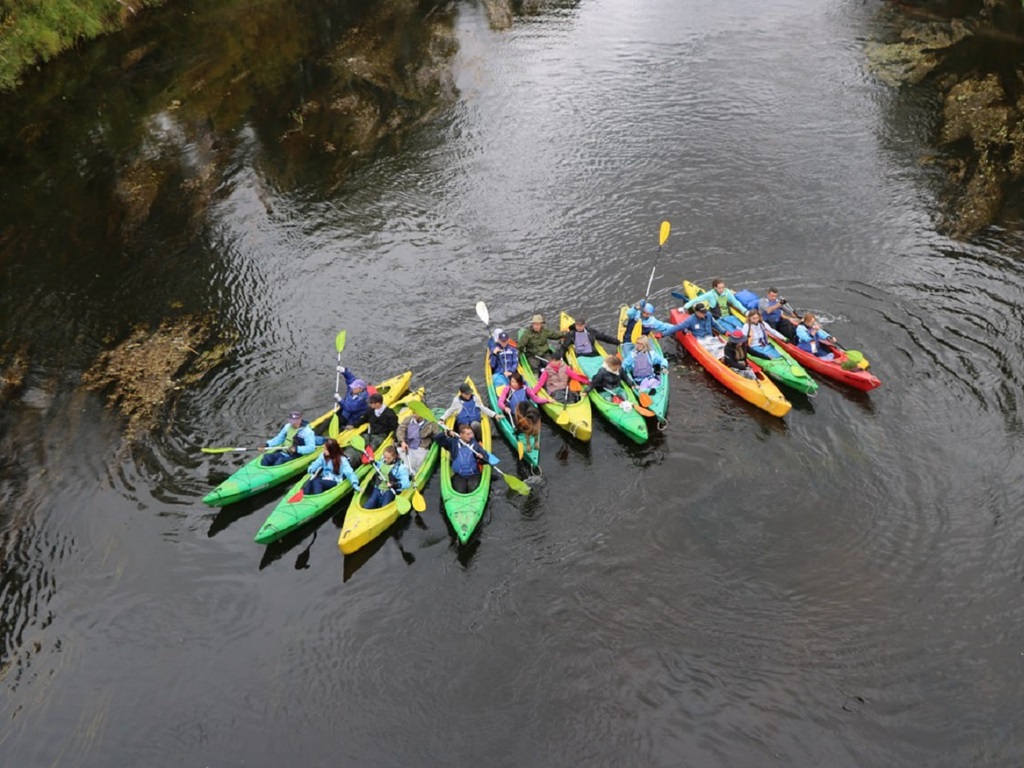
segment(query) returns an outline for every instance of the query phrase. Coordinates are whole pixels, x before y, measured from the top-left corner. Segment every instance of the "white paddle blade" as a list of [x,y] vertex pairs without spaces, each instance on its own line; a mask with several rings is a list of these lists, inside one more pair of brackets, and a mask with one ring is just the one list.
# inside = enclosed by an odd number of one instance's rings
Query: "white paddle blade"
[[488,309],[486,305],[483,301],[479,301],[476,305],[476,312],[478,316],[485,325],[489,325],[489,314]]

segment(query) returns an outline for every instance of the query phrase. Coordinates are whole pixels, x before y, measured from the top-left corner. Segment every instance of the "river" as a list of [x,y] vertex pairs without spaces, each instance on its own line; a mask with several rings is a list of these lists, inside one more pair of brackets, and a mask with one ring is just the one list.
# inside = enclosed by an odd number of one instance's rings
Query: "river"
[[[7,348],[24,347],[32,360],[23,386],[0,414],[0,763],[6,766],[679,766],[1004,766],[1024,764],[1020,707],[1024,700],[1022,460],[1024,241],[1012,222],[964,245],[938,235],[941,181],[928,164],[936,105],[926,92],[886,87],[869,73],[863,42],[888,34],[875,2],[642,2],[590,0],[536,4],[498,31],[475,3],[451,8],[453,102],[366,154],[297,151],[286,133],[322,83],[321,59],[355,22],[357,3],[259,4],[240,25],[220,18],[234,3],[177,3],[44,69],[6,103],[0,126],[0,312]],[[845,345],[865,351],[884,385],[866,396],[825,383],[780,421],[742,402],[715,383],[673,341],[670,423],[645,446],[633,446],[599,422],[590,445],[567,444],[549,422],[543,430],[544,480],[524,499],[496,486],[477,537],[461,550],[443,520],[436,477],[426,491],[427,512],[352,557],[336,545],[342,511],[267,549],[251,540],[281,494],[273,492],[219,511],[199,501],[245,454],[202,455],[200,446],[251,444],[275,432],[288,408],[324,411],[334,389],[334,334],[347,329],[346,364],[372,380],[411,368],[432,405],[446,404],[465,375],[480,376],[483,328],[473,304],[485,299],[495,325],[520,328],[532,314],[585,313],[596,328],[612,331],[619,304],[644,295],[663,219],[673,224],[651,290],[661,317],[683,279],[762,289],[773,283],[796,305],[818,311]],[[183,391],[150,435],[124,443],[124,420],[79,381],[101,350],[177,311],[208,312],[232,346],[228,361]],[[250,51],[247,74],[218,73],[218,54],[270,30],[279,50]],[[250,87],[246,97],[211,95],[202,120],[188,110],[205,92],[183,65]],[[128,176],[144,205],[114,204]],[[154,190],[139,178],[166,162],[174,165]],[[505,468],[515,463],[507,444],[494,444]],[[271,65],[288,51],[295,66]]]

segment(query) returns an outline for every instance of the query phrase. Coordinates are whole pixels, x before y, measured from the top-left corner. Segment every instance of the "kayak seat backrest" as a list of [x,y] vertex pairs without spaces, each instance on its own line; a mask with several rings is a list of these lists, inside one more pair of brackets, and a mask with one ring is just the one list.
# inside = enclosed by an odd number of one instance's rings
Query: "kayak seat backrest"
[[759,297],[757,294],[749,290],[742,290],[735,293],[736,297],[748,310],[754,308],[758,305]]

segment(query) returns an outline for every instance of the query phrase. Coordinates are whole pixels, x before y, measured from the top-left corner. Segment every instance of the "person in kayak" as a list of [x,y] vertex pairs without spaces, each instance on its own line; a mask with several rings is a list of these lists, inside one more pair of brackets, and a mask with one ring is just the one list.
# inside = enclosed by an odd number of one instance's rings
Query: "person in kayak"
[[382,460],[373,461],[380,482],[376,485],[363,505],[364,509],[376,509],[384,506],[392,502],[398,493],[410,487],[411,483],[408,469],[405,464],[400,461],[397,447],[390,443],[382,452]]
[[545,389],[555,401],[567,404],[579,401],[580,397],[579,392],[571,390],[570,381],[575,381],[584,386],[589,383],[589,379],[583,374],[573,369],[559,357],[550,360],[541,373],[536,385],[535,389]]
[[335,392],[336,408],[339,415],[339,428],[356,427],[361,425],[368,419],[369,409],[366,381],[358,378],[345,366],[338,366],[336,370],[344,376],[346,383],[346,393],[343,399],[340,393]]
[[727,366],[746,378],[755,379],[755,374],[750,368],[747,358],[747,349],[746,336],[742,330],[734,329],[727,334],[727,340],[723,352],[723,361]]
[[783,308],[787,303],[785,299],[779,297],[777,288],[769,287],[766,297],[759,299],[757,308],[759,309],[765,323],[785,336],[787,341],[792,341],[795,336],[795,329],[794,320],[798,321],[796,317],[787,317]]
[[425,459],[434,438],[439,432],[439,428],[435,423],[425,419],[414,411],[410,411],[409,415],[402,419],[396,431],[396,437],[399,447],[399,454],[408,465],[411,473],[415,475]]
[[627,341],[632,338],[633,327],[638,321],[641,325],[641,331],[642,335],[668,336],[682,330],[681,324],[672,325],[656,318],[654,314],[655,308],[652,303],[642,301],[627,309],[627,320],[624,332],[624,340]]
[[487,342],[490,350],[489,363],[493,377],[494,386],[497,387],[507,384],[509,374],[517,370],[519,357],[518,349],[510,341],[509,335],[503,331],[499,331],[495,340]]
[[834,354],[820,342],[826,341],[830,342],[836,339],[823,330],[812,313],[806,313],[801,321],[796,327],[797,346],[804,351],[809,352],[824,360],[829,361],[834,359]]
[[497,419],[504,419],[504,414],[496,412],[484,405],[479,396],[475,395],[470,385],[464,382],[459,388],[459,392],[441,418],[443,422],[454,414],[456,428],[465,423],[471,426],[473,432],[479,439],[482,414]]
[[288,419],[279,432],[275,437],[266,441],[265,449],[277,448],[278,450],[266,452],[261,459],[262,466],[274,466],[311,453],[316,449],[316,436],[308,422],[302,419],[301,411],[294,410],[289,413]]
[[730,306],[734,307],[745,315],[747,308],[735,295],[733,291],[727,288],[724,278],[713,278],[711,289],[691,299],[682,306],[686,311],[699,302],[704,302],[708,305],[713,316],[718,319],[728,315]]
[[[374,452],[384,441],[391,434],[398,428],[398,417],[394,410],[384,404],[383,396],[376,392],[368,396],[367,401],[369,408],[367,415],[368,430],[365,440],[367,458],[372,458]],[[352,462],[360,460],[361,454],[353,448],[350,454]]]
[[683,321],[679,324],[681,332],[691,334],[702,343],[715,338],[715,332],[725,334],[728,329],[718,320],[709,313],[707,305],[702,302],[698,302],[693,307],[693,312]]
[[319,494],[334,487],[344,479],[348,479],[353,489],[357,494],[361,490],[358,479],[338,442],[332,438],[326,438],[324,445],[324,450],[309,467],[307,472],[310,478],[303,486],[303,494]]
[[509,414],[522,402],[531,401],[539,405],[551,402],[538,395],[535,390],[526,387],[523,377],[519,372],[515,371],[509,375],[509,384],[502,391],[498,403],[499,410],[504,413]]
[[572,327],[567,332],[560,351],[560,357],[564,357],[567,351],[572,348],[578,357],[592,357],[601,354],[594,348],[597,340],[614,345],[618,345],[619,341],[616,337],[588,327],[586,318],[582,316],[577,316]]
[[565,337],[564,333],[546,328],[543,314],[534,314],[531,319],[529,327],[520,331],[518,339],[518,348],[526,357],[534,371],[539,372],[545,364],[544,359],[550,357],[552,341],[561,340]]
[[781,356],[771,345],[770,340],[774,339],[784,342],[788,341],[786,336],[762,320],[762,312],[756,308],[748,311],[746,316],[747,320],[740,330],[743,332],[750,354],[765,359],[773,359]]
[[608,355],[604,360],[601,367],[581,393],[581,397],[586,395],[595,390],[607,399],[614,403],[626,401],[624,387],[634,387],[635,385],[628,373],[622,370],[622,363],[617,355]]
[[640,336],[634,344],[624,344],[623,349],[626,355],[621,366],[637,384],[638,389],[642,392],[653,393],[661,383],[661,376],[668,367],[668,362],[664,356],[652,348],[650,341],[646,336]]
[[479,486],[481,479],[481,462],[491,463],[491,454],[476,440],[472,427],[464,422],[458,427],[458,431],[447,430],[436,438],[440,447],[451,454],[451,483],[454,491],[464,494],[471,493]]

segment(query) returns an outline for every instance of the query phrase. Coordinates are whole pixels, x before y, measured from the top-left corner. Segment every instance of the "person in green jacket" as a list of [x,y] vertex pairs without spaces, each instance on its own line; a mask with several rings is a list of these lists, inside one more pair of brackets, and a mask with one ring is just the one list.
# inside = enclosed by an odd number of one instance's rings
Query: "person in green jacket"
[[540,314],[535,314],[531,319],[529,327],[520,331],[518,342],[518,347],[521,352],[525,353],[530,365],[534,370],[539,372],[546,364],[541,358],[546,359],[551,357],[550,341],[555,340],[562,340],[565,336],[564,332],[554,331],[546,327],[544,317]]

